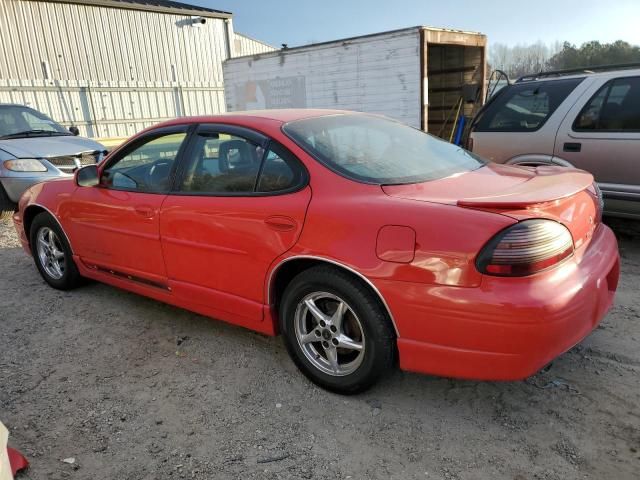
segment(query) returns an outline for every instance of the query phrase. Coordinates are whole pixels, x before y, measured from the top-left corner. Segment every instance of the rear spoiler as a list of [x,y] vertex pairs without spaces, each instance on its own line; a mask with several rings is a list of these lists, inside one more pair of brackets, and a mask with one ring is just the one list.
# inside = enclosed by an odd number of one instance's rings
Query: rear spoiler
[[594,181],[593,176],[589,173],[574,169],[563,169],[544,167],[539,167],[535,169],[538,175],[519,185],[512,190],[499,195],[483,197],[466,198],[458,200],[457,205],[462,207],[477,208],[506,209],[523,209],[564,199],[572,196],[590,187]]

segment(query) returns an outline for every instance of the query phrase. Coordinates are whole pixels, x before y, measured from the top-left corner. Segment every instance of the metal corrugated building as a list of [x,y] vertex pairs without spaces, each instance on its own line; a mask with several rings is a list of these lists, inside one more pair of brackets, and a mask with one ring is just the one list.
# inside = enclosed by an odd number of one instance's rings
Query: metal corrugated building
[[115,137],[128,136],[153,123],[178,116],[224,112],[222,61],[235,55],[236,47],[242,55],[275,50],[268,45],[233,32],[232,13],[165,0],[0,0],[0,102],[23,103],[44,112],[66,125],[76,124],[84,135],[95,137]]
[[243,34],[236,33],[235,34],[235,46],[234,57],[253,55],[275,51],[276,49],[270,45],[255,39]]

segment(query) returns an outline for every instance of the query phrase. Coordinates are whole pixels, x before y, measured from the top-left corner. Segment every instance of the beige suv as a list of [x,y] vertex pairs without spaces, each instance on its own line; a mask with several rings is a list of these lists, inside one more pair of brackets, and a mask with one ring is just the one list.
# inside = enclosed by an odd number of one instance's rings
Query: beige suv
[[578,71],[551,72],[520,78],[513,84],[500,90],[481,110],[472,123],[468,146],[470,150],[489,160],[500,163],[531,165],[555,165],[575,167],[592,172],[605,197],[605,212],[611,215],[640,219],[640,64]]

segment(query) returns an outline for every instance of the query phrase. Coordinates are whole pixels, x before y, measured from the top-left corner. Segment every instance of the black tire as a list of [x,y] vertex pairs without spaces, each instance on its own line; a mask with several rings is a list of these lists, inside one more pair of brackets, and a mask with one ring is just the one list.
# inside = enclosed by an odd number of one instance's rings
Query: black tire
[[16,209],[17,205],[10,200],[3,186],[0,183],[0,221],[6,221],[11,219]]
[[[46,212],[41,212],[33,220],[30,231],[30,244],[35,263],[38,270],[45,281],[52,287],[61,290],[67,290],[75,288],[81,284],[82,279],[72,256],[72,251],[65,235],[58,222],[53,219],[50,214]],[[59,262],[61,274],[60,278],[56,278],[48,272],[48,268],[44,264],[39,253],[38,238],[38,234],[42,231],[46,233],[47,229],[55,233],[55,242],[58,251],[61,251],[64,255],[63,259]]]
[[[328,390],[342,394],[353,394],[365,391],[393,368],[396,356],[395,333],[391,322],[381,302],[361,280],[349,273],[330,266],[317,266],[304,271],[297,275],[286,288],[280,304],[279,324],[288,352],[296,365],[311,381]],[[302,346],[303,340],[298,340],[301,330],[296,330],[297,322],[317,322],[310,310],[303,314],[299,314],[298,307],[305,311],[303,300],[324,293],[337,297],[337,305],[341,300],[349,306],[344,318],[352,323],[356,321],[362,332],[360,344],[362,348],[362,352],[352,352],[357,355],[362,354],[359,364],[353,372],[340,376],[325,373],[306,356]],[[319,337],[319,341],[308,341],[318,353],[314,358],[330,363],[325,344],[331,348],[329,334],[323,330],[322,335],[327,333],[327,337]],[[319,324],[307,328],[317,334],[320,328]],[[345,352],[348,359],[351,351],[335,347],[337,351]],[[325,357],[320,359],[322,349]],[[344,330],[349,325],[342,325]],[[330,342],[321,341],[325,338]]]

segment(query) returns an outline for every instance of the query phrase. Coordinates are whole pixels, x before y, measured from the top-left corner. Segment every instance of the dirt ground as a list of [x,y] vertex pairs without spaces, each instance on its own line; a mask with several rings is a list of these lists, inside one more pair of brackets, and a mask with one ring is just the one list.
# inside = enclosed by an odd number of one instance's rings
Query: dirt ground
[[336,396],[314,386],[295,370],[279,338],[269,338],[94,282],[73,292],[57,292],[44,284],[30,258],[18,247],[12,226],[0,224],[0,418],[10,430],[10,442],[32,461],[25,479],[317,478],[342,479],[638,479],[640,468],[640,238],[627,235],[637,225],[616,221],[622,256],[622,277],[616,305],[599,328],[580,345],[558,359],[551,370],[522,382],[502,383],[459,381],[398,372],[368,393],[353,397]]

